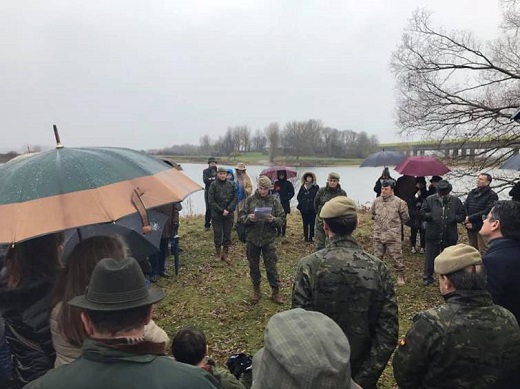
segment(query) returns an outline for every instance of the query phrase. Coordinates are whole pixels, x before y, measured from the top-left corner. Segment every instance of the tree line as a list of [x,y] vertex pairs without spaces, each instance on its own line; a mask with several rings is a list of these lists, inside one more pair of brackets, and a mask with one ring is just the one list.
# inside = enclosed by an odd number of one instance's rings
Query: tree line
[[302,156],[342,158],[363,158],[378,150],[379,144],[377,137],[373,135],[369,136],[366,132],[357,132],[350,130],[341,130],[324,126],[323,121],[312,119],[302,121],[289,121],[281,128],[279,123],[275,122],[271,123],[264,128],[253,131],[246,125],[228,127],[225,134],[213,139],[208,135],[202,136],[199,141],[199,145],[174,145],[168,148],[157,150],[158,153],[170,153],[180,155],[222,155],[226,156],[248,152],[263,152],[269,155],[271,161],[278,156],[292,156],[297,160]]

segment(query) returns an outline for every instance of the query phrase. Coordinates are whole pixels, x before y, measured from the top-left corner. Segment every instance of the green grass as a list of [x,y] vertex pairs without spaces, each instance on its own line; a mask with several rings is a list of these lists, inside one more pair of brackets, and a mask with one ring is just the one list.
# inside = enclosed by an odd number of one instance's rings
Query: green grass
[[[290,308],[291,289],[295,270],[299,260],[313,251],[312,246],[304,242],[300,217],[298,211],[293,211],[288,218],[287,236],[277,241],[279,260],[278,266],[281,282],[281,290],[286,302],[281,306],[274,304],[270,299],[270,289],[265,277],[265,271],[262,265],[262,298],[259,304],[253,305],[250,301],[252,291],[245,254],[245,246],[241,244],[233,232],[234,243],[230,250],[231,264],[213,261],[213,231],[203,231],[203,216],[186,217],[181,220],[181,267],[178,277],[170,279],[161,279],[157,285],[166,289],[166,298],[155,307],[154,317],[157,322],[171,337],[183,326],[196,326],[205,332],[209,343],[210,354],[222,365],[230,354],[238,352],[253,354],[262,346],[264,329],[269,319],[273,314]],[[423,256],[419,254],[412,255],[409,250],[408,237],[403,244],[405,259],[407,284],[403,287],[396,288],[399,306],[400,336],[405,334],[415,313],[429,308],[441,303],[442,299],[436,287],[422,287]],[[354,235],[367,251],[372,251],[372,220],[363,212],[360,216],[360,226]],[[388,366],[380,380],[380,388],[396,388],[390,365]],[[173,274],[173,268],[168,271]]]

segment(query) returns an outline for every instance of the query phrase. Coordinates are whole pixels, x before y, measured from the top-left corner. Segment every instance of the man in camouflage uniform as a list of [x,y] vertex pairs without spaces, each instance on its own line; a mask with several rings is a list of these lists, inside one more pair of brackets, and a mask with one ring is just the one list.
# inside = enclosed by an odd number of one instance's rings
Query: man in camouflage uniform
[[398,335],[398,311],[393,283],[388,269],[385,263],[376,257],[364,251],[352,236],[357,224],[356,203],[346,196],[337,196],[322,207],[320,215],[324,222],[324,230],[330,240],[329,246],[302,259],[298,266],[293,287],[292,306],[320,312],[328,316],[336,322],[347,336],[351,345],[351,363],[353,380],[365,389],[374,388],[397,343]]
[[[229,246],[231,243],[231,235],[234,219],[234,211],[237,205],[238,191],[236,185],[232,182],[227,180],[227,169],[220,166],[217,170],[217,180],[211,184],[208,195],[208,199],[211,211],[212,221],[214,233],[214,242],[216,251],[215,258],[216,261],[228,261]],[[223,246],[223,250],[221,254],[221,246]]]
[[386,255],[390,258],[397,273],[398,272],[397,283],[400,286],[406,284],[402,275],[405,268],[402,262],[403,255],[402,252],[401,227],[409,221],[408,207],[405,201],[394,195],[395,181],[391,179],[387,179],[382,182],[381,195],[374,200],[371,209],[372,218],[374,221],[374,229],[373,240],[374,254],[381,259]]
[[316,250],[320,250],[325,247],[326,241],[326,236],[323,227],[323,222],[320,216],[320,211],[326,202],[337,196],[347,196],[347,194],[341,187],[339,183],[340,177],[338,173],[332,172],[328,175],[326,186],[319,189],[314,200],[314,207],[316,212],[315,231]]
[[[271,182],[269,178],[265,176],[260,176],[256,192],[251,196],[247,198],[244,207],[239,213],[239,217],[246,228],[247,257],[249,262],[250,271],[250,275],[254,290],[252,299],[253,303],[258,303],[261,296],[260,286],[261,278],[259,263],[261,253],[263,256],[268,281],[272,289],[272,299],[275,303],[282,304],[283,300],[279,292],[279,281],[276,263],[278,260],[276,250],[275,241],[277,234],[277,229],[285,223],[285,213],[280,202],[270,193],[271,186]],[[259,215],[255,215],[255,208],[270,207],[272,212],[264,218],[260,219]]]
[[435,258],[435,272],[439,274],[439,289],[447,303],[440,306],[418,314],[414,318],[413,325],[400,343],[393,360],[394,375],[400,389],[415,388],[509,388],[518,387],[518,373],[520,369],[520,328],[511,312],[493,303],[489,294],[486,290],[486,273],[478,250],[465,244],[459,244],[445,248],[443,252]]

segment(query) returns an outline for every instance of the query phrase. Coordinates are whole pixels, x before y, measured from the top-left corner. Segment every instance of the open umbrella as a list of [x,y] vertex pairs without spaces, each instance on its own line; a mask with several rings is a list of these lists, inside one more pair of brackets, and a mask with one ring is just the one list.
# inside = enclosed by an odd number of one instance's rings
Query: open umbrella
[[422,176],[430,176],[437,175],[441,176],[451,171],[450,169],[437,159],[433,157],[419,156],[415,157],[409,157],[402,161],[394,170],[404,175],[415,176],[419,177]]
[[377,152],[370,155],[361,163],[360,167],[370,167],[389,166],[393,166],[397,165],[404,160],[406,156],[400,152],[396,151],[386,151],[384,150]]
[[287,167],[283,166],[272,166],[265,169],[260,172],[260,175],[264,175],[268,177],[273,181],[276,181],[278,178],[277,172],[283,169],[286,173],[286,178],[288,179],[293,178],[297,176],[297,171],[292,168]]
[[62,257],[66,260],[74,248],[80,241],[90,237],[101,236],[119,235],[123,237],[128,245],[133,257],[139,260],[142,260],[160,250],[160,243],[163,230],[168,218],[168,216],[160,212],[150,210],[147,211],[151,228],[148,234],[143,233],[141,216],[137,213],[132,214],[124,217],[111,223],[101,223],[72,229],[65,231],[64,246]]
[[520,170],[520,154],[515,154],[507,160],[505,162],[500,168],[500,169],[511,170]]
[[198,184],[180,172],[161,161],[142,152],[121,148],[65,148],[60,143],[56,149],[45,152],[0,166],[0,220],[3,224],[0,229],[0,243],[14,243],[45,234],[102,222],[111,222],[138,211],[143,219],[143,225],[147,224],[147,209],[174,202],[181,201],[190,194],[203,188]]

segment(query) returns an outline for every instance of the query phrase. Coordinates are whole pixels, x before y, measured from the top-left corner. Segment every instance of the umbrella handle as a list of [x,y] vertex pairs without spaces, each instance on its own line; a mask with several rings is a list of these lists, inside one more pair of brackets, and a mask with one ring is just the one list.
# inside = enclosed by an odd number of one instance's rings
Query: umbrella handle
[[142,200],[142,195],[145,193],[137,186],[132,193],[131,199],[133,204],[140,216],[142,221],[143,231],[144,234],[148,234],[151,233],[151,228],[147,211]]

